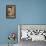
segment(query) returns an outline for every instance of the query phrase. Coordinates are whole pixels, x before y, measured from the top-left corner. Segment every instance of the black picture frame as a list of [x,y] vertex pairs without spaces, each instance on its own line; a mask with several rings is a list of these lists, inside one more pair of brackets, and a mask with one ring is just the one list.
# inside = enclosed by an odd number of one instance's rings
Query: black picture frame
[[16,17],[16,5],[6,5],[6,18],[11,19],[17,18]]

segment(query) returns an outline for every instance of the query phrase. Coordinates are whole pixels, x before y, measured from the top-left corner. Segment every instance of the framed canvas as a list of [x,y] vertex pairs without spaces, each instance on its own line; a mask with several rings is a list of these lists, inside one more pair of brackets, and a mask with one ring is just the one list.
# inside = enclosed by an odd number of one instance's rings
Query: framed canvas
[[6,5],[6,18],[14,18],[12,19],[16,18],[16,5]]

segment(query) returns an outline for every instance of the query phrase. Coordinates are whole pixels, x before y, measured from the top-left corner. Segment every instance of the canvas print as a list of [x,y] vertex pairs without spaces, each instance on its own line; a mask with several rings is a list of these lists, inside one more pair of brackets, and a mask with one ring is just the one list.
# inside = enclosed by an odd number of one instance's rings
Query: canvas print
[[6,5],[6,18],[16,18],[16,5]]

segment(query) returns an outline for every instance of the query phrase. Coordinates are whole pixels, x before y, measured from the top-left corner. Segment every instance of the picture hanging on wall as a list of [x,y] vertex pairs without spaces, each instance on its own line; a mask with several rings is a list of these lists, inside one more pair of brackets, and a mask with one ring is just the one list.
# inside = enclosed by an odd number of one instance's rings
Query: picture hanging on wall
[[11,19],[14,18],[12,19],[16,18],[16,5],[6,5],[6,18],[9,18]]

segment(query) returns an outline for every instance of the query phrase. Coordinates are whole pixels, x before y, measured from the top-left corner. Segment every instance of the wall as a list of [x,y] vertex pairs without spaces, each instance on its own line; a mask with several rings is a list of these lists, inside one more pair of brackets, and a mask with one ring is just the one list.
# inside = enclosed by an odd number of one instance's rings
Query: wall
[[46,24],[46,0],[17,0],[16,3],[17,12],[17,16],[19,19],[19,24]]
[[[6,19],[6,6],[7,4],[11,4],[12,2],[13,6],[15,4],[16,6],[16,0],[10,0],[12,1],[6,0],[0,0],[0,44],[7,44],[9,42],[8,38],[8,34],[11,32],[16,32],[16,36],[18,34],[17,25],[17,18],[15,19]],[[17,42],[18,37],[15,42],[17,43],[18,41]]]
[[[0,44],[3,43],[8,43],[8,41],[7,37],[10,31],[11,33],[11,31],[14,32],[18,32],[17,28],[17,24],[46,24],[46,0],[9,0],[11,1],[7,0],[0,0]],[[15,4],[16,6],[16,19],[6,19],[6,4]],[[17,41],[16,40],[16,42],[17,42]]]

